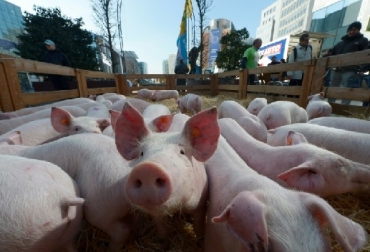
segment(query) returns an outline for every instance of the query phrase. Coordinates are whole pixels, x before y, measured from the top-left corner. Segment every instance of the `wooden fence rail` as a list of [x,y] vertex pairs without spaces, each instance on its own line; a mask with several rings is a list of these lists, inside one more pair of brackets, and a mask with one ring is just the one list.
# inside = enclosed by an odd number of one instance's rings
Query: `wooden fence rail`
[[[260,97],[266,97],[268,101],[283,100],[290,100],[305,108],[307,102],[307,96],[323,91],[327,98],[344,99],[366,102],[370,101],[370,87],[364,88],[323,87],[323,80],[328,68],[332,68],[350,65],[359,65],[370,64],[370,50],[360,52],[310,60],[302,62],[282,64],[246,70],[236,70],[215,74],[196,74],[192,75],[180,74],[117,74],[69,68],[46,63],[13,57],[5,55],[0,55],[0,109],[4,112],[17,110],[25,107],[69,98],[86,97],[90,95],[111,92],[127,95],[131,95],[136,91],[146,86],[141,85],[130,87],[126,84],[128,80],[134,83],[141,79],[157,79],[161,84],[147,85],[152,90],[176,89],[183,93],[184,87],[176,84],[178,79],[187,79],[186,91],[194,93],[216,96],[221,93],[227,93],[234,94],[240,99]],[[56,74],[70,76],[77,80],[77,89],[58,91],[49,91],[29,93],[22,93],[18,76],[18,72],[25,72],[41,74]],[[270,74],[280,73],[295,70],[301,70],[305,72],[302,86],[253,85],[247,85],[248,74],[259,74],[266,84],[269,84]],[[358,113],[370,114],[368,107],[333,104],[334,112],[339,114]],[[109,87],[88,88],[88,82],[95,79],[112,80],[113,85]],[[294,99],[290,96],[300,96]]]

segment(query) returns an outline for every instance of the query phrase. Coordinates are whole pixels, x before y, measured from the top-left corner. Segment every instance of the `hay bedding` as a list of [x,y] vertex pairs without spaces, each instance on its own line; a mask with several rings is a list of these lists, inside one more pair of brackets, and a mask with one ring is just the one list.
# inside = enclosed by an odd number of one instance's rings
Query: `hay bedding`
[[[156,235],[156,230],[149,216],[141,214],[141,218],[144,222],[138,229],[136,235],[132,235],[122,251],[127,252],[160,252],[164,251],[173,252],[199,252],[204,251],[197,241],[194,233],[191,224],[185,216],[178,215],[173,217],[171,221],[168,225],[170,232],[169,243],[165,249],[163,245]],[[362,192],[358,193],[350,193],[329,197],[327,200],[331,206],[343,215],[362,225],[370,235],[370,193]],[[83,229],[78,239],[77,243],[78,251],[85,252],[104,252],[108,240],[107,236],[97,229],[85,222]],[[223,95],[216,96],[218,97],[203,96],[203,107],[208,108],[212,106],[219,106],[223,100],[234,100],[245,106],[251,101],[247,100],[239,100],[234,97],[230,97]],[[176,111],[176,102],[172,99],[158,102],[169,107],[172,113]],[[334,239],[329,230],[331,239],[332,251],[337,252],[343,251],[338,243]],[[370,243],[368,242],[360,252],[370,252]],[[361,118],[361,115],[355,116]]]

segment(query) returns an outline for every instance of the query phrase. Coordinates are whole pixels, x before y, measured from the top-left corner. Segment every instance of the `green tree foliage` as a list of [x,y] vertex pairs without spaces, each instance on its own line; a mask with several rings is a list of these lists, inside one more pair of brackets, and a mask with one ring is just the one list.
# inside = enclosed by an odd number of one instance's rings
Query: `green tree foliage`
[[91,33],[81,28],[83,24],[82,18],[79,18],[72,20],[64,15],[63,17],[59,8],[49,9],[37,6],[34,6],[35,15],[24,11],[24,32],[18,36],[20,43],[17,48],[19,51],[18,55],[19,55],[23,58],[40,61],[43,61],[46,50],[44,43],[45,39],[51,39],[61,51],[65,53],[70,61],[73,68],[76,68],[90,70],[98,70],[98,64],[96,56],[96,50],[91,46],[93,39]]
[[244,28],[240,30],[234,30],[220,39],[221,51],[219,51],[215,62],[219,68],[225,69],[227,71],[235,70],[240,68],[240,61],[246,49],[250,47],[250,45],[246,45],[243,41],[249,37],[249,32]]

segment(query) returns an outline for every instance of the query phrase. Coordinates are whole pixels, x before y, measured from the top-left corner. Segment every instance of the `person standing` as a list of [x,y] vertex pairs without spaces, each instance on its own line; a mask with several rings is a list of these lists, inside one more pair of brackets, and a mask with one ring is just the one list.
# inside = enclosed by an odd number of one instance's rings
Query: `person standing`
[[[189,68],[187,66],[184,62],[183,59],[180,59],[178,66],[177,64],[174,70],[175,74],[187,74],[189,72]],[[186,79],[177,79],[177,85],[185,85],[186,83]]]
[[[71,67],[71,65],[66,55],[58,49],[53,41],[49,39],[48,39],[44,41],[44,45],[46,46],[47,51],[44,57],[44,62],[63,66]],[[68,80],[66,76],[51,74],[49,78],[53,85],[55,90],[67,90],[69,89],[68,84]]]
[[200,47],[198,48],[194,46],[189,52],[188,56],[189,60],[189,63],[191,68],[189,74],[195,74],[196,72],[196,62],[198,58],[200,49]]
[[[258,62],[260,58],[259,53],[258,51],[262,44],[262,40],[259,38],[258,38],[253,41],[253,46],[249,48],[244,52],[243,57],[243,63],[245,60],[245,68],[250,69],[258,67]],[[250,85],[254,85],[254,83],[256,76],[255,74],[249,74],[248,77],[248,84]]]
[[[271,79],[271,81],[278,81],[279,79],[279,73],[275,73],[277,72],[273,73],[270,73]],[[277,61],[277,60],[276,56],[272,56],[271,58],[271,62],[268,65],[268,66],[273,65],[280,64],[280,61]]]
[[[355,52],[359,51],[366,50],[368,46],[368,39],[362,34],[360,32],[362,25],[359,21],[355,21],[348,26],[346,35],[342,37],[340,41],[334,46],[332,51],[332,55],[338,55]],[[337,67],[331,71],[330,87],[340,87],[338,86],[346,87],[360,87],[353,84],[351,80],[355,80],[355,77],[357,74],[362,75],[360,67],[355,65],[349,66]],[[342,100],[342,104],[350,104],[350,100]]]
[[[288,59],[288,63],[300,62],[302,61],[311,60],[312,58],[312,47],[309,43],[309,34],[305,33],[300,36],[299,40],[299,44],[294,48],[290,54]],[[304,76],[304,72],[301,70],[297,71],[287,71],[287,76],[290,77],[290,81],[289,86],[302,86],[302,81]]]

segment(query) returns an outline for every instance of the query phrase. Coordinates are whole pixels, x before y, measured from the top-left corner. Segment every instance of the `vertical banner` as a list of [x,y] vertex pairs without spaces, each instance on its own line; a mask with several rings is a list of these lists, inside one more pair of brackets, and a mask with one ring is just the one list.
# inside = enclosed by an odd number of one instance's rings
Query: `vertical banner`
[[185,4],[183,13],[180,25],[180,33],[177,40],[177,45],[178,49],[177,54],[176,61],[175,65],[179,63],[180,59],[183,59],[185,64],[187,65],[187,18],[190,18],[192,14],[193,10],[192,5],[192,0],[185,0]]
[[210,31],[209,40],[209,60],[208,67],[213,67],[213,66],[218,54],[218,51],[220,51],[220,46],[221,30],[219,29],[213,29]]

